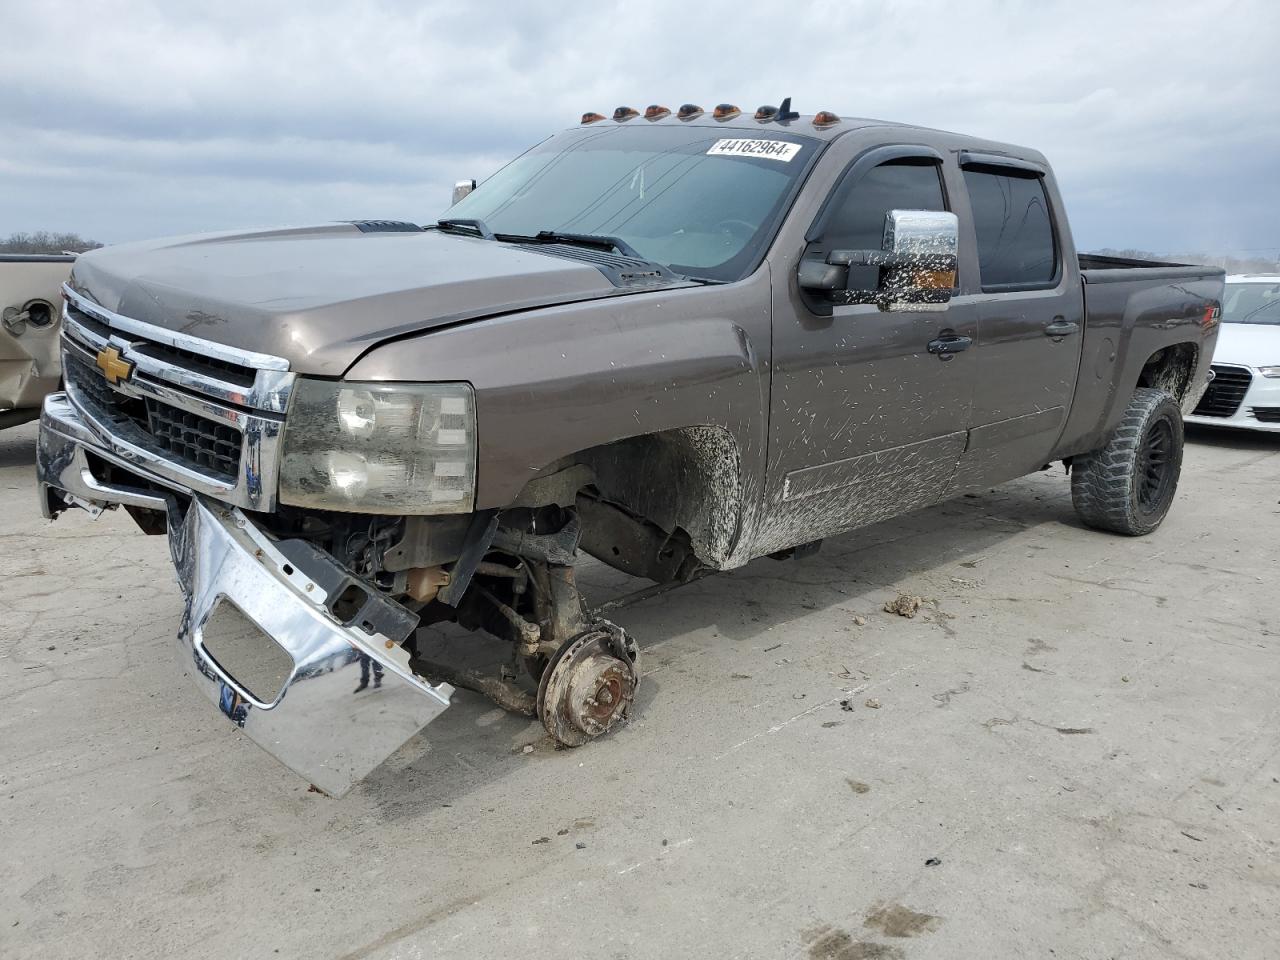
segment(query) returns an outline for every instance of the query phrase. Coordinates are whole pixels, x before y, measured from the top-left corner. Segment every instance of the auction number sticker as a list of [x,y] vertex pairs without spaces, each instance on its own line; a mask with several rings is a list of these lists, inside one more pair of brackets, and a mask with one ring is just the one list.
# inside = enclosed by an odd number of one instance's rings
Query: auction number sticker
[[755,139],[720,139],[707,151],[707,155],[758,157],[784,162],[790,162],[802,148],[801,144],[782,141]]

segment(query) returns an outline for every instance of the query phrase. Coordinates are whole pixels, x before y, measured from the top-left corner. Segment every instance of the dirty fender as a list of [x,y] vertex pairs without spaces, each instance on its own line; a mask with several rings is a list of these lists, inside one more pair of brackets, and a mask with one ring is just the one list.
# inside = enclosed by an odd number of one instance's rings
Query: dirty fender
[[770,332],[768,269],[764,267],[739,283],[652,292],[618,300],[573,304],[467,324],[392,343],[371,351],[347,372],[348,380],[450,380],[463,371],[475,390],[479,445],[476,508],[501,508],[513,503],[527,483],[567,457],[617,441],[691,427],[710,427],[724,433],[735,444],[741,482],[720,489],[732,489],[739,502],[725,505],[735,516],[762,493],[767,423],[758,412],[767,405]]

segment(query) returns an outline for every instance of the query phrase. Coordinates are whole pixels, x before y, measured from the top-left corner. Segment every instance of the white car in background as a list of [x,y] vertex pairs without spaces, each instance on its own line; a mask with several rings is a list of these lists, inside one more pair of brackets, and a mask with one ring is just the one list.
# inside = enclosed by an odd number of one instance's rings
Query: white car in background
[[1193,423],[1280,432],[1280,273],[1261,275],[1233,275],[1227,277],[1221,316],[1222,323],[1211,367],[1213,378],[1198,405],[1186,420]]

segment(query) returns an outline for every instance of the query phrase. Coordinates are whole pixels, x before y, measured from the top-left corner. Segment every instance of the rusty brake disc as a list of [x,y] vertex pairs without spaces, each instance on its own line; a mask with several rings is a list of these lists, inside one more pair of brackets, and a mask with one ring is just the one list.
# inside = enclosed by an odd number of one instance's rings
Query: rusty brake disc
[[552,658],[540,680],[538,695],[538,714],[545,728],[558,743],[568,746],[578,746],[607,732],[628,714],[639,684],[638,650],[633,640],[614,624],[602,621],[565,643]]

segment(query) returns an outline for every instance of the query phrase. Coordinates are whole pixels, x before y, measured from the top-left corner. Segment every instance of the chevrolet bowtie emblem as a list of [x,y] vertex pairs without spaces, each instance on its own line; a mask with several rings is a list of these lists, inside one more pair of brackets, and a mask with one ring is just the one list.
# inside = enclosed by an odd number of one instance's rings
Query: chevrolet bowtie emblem
[[123,359],[118,349],[113,346],[100,350],[96,356],[96,364],[103,372],[107,380],[112,384],[117,384],[130,378],[134,368],[133,362]]

